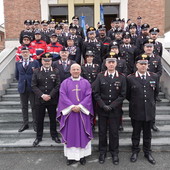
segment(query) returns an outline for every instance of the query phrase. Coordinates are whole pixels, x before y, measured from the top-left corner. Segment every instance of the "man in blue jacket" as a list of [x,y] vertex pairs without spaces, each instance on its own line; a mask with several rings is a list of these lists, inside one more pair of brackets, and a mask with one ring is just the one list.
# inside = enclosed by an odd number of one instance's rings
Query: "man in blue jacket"
[[36,130],[36,120],[34,98],[34,93],[32,92],[31,85],[32,76],[34,69],[39,67],[39,65],[38,61],[34,60],[31,58],[30,57],[30,52],[28,47],[24,46],[21,50],[22,59],[17,62],[16,63],[16,71],[15,76],[18,81],[18,92],[20,93],[20,97],[22,109],[23,119],[23,123],[18,132],[21,132],[29,128],[28,121],[28,101],[30,101],[32,111],[33,123],[33,128],[35,132]]

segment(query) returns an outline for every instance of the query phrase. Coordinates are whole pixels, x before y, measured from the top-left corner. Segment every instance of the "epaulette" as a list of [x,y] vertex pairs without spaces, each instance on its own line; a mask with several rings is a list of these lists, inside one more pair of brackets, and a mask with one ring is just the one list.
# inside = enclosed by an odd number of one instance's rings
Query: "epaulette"
[[134,73],[130,74],[126,77],[128,77],[136,74]]

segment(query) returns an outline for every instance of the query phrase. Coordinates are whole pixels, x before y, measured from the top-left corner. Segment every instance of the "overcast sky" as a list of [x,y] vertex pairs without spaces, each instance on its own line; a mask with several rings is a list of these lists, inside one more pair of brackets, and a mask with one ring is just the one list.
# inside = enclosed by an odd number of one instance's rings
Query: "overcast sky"
[[4,13],[3,4],[3,0],[0,0],[0,26],[3,22],[4,24]]

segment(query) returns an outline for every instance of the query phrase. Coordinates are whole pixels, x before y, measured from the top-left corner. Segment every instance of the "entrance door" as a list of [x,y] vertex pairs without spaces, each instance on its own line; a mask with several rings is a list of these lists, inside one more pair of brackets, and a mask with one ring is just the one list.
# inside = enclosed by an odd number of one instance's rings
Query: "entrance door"
[[109,29],[110,31],[111,26],[112,25],[110,25],[112,20],[118,16],[115,14],[112,15],[104,15],[104,19],[107,32]]
[[104,10],[104,20],[106,27],[107,31],[108,30],[111,28],[110,23],[111,25],[111,20],[112,20],[117,17],[119,17],[119,5],[105,5],[103,6]]
[[50,18],[56,19],[54,20],[57,22],[61,22],[63,20],[68,20],[68,7],[66,6],[51,6],[50,9]]
[[[80,16],[78,17],[83,16],[85,16],[85,24],[89,24],[87,25],[92,26],[94,25],[94,7],[92,6],[75,6],[75,15]],[[81,19],[79,19],[79,23],[81,26]]]

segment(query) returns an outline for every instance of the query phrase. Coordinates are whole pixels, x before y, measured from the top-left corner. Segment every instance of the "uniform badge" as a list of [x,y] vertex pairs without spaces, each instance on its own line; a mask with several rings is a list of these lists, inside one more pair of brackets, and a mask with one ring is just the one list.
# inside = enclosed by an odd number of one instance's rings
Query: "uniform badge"
[[155,67],[156,69],[158,65],[158,61],[154,61],[152,62]]
[[155,90],[156,84],[156,82],[154,81],[150,81],[150,85],[153,89],[154,90]]
[[56,78],[56,75],[55,74],[51,74],[50,76],[53,82],[55,82]]
[[116,90],[120,90],[119,89],[121,85],[122,84],[118,81],[117,80],[114,84],[114,85],[116,88]]

